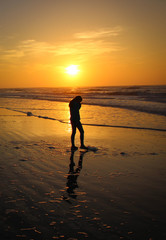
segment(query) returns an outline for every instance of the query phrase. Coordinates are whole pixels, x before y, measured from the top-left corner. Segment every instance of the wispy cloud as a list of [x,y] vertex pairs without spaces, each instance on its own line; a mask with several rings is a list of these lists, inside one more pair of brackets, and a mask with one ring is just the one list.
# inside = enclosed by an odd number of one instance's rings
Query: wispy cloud
[[75,37],[79,39],[94,39],[98,38],[103,39],[114,36],[118,36],[122,31],[122,27],[118,26],[111,29],[109,28],[102,29],[99,29],[95,31],[90,31],[86,32],[78,33],[75,34]]
[[119,51],[123,49],[122,46],[120,46],[115,37],[117,37],[122,32],[122,28],[120,26],[110,29],[109,28],[105,29],[99,29],[95,31],[91,31],[79,33],[74,34],[74,36],[73,41],[64,45],[59,45],[57,49],[56,54],[61,55],[66,55],[70,54],[86,56],[88,55],[90,56],[99,55],[112,52],[115,51]]
[[60,56],[71,56],[83,58],[87,59],[88,57],[101,55],[104,54],[123,50],[122,45],[121,47],[116,38],[122,31],[122,27],[117,27],[110,29],[99,29],[95,31],[86,32],[78,33],[74,34],[73,40],[69,42],[65,41],[60,43],[51,44],[47,42],[40,42],[33,39],[29,40],[22,41],[13,49],[6,49],[0,46],[1,50],[0,61],[10,62],[25,61],[30,58],[36,58],[44,57],[48,58],[50,57],[52,58]]

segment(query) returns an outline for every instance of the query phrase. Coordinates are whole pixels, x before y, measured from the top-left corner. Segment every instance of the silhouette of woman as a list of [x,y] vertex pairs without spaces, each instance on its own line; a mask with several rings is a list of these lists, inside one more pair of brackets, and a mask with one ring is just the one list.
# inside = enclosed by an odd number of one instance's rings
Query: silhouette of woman
[[70,110],[70,119],[72,128],[71,141],[71,150],[76,150],[79,148],[75,146],[75,139],[76,129],[77,127],[80,133],[80,140],[81,144],[80,148],[84,149],[88,149],[87,148],[84,144],[84,130],[80,121],[80,117],[79,110],[81,107],[82,98],[81,96],[77,96],[72,100],[71,100],[69,104]]

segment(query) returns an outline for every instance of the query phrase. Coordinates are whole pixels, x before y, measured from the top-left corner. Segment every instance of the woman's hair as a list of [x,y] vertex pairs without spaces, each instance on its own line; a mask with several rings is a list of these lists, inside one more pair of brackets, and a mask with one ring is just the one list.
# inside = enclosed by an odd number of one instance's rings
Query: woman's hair
[[81,96],[77,96],[73,99],[76,101],[81,102],[82,101],[82,97]]

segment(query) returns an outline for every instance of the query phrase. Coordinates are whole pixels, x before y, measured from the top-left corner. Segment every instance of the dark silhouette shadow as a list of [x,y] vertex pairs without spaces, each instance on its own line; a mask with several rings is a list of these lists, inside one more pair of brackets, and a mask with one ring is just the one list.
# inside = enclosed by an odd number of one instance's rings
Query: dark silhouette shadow
[[80,152],[80,154],[78,164],[76,168],[75,166],[74,157],[75,151],[72,151],[71,154],[70,159],[69,170],[67,180],[66,187],[67,185],[67,192],[69,196],[70,197],[71,197],[75,199],[77,198],[77,194],[75,193],[75,189],[79,187],[78,186],[77,179],[80,174],[81,170],[82,170],[83,158],[84,154],[88,151],[84,151]]

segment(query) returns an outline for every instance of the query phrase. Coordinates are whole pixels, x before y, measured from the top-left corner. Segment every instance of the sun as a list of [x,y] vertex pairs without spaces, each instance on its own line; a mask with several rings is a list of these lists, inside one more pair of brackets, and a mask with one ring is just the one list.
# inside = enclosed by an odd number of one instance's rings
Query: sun
[[80,70],[78,69],[78,65],[71,65],[65,68],[67,74],[75,76],[73,75],[77,75]]

